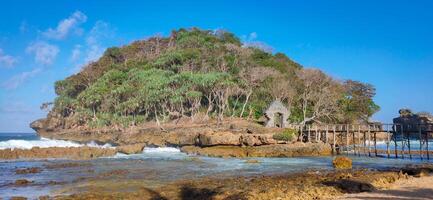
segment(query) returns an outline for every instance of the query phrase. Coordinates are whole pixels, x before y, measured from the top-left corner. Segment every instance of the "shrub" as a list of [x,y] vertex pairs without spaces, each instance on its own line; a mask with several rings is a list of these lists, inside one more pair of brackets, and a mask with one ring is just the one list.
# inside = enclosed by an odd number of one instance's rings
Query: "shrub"
[[274,134],[273,137],[273,139],[283,141],[291,141],[293,139],[297,132],[295,129],[285,129],[283,132]]

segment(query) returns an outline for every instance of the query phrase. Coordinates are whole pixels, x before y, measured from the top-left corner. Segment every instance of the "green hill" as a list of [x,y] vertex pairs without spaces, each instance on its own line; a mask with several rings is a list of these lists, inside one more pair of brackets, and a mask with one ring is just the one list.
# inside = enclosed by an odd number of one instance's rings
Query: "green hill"
[[58,125],[67,128],[83,126],[87,127],[116,126],[130,126],[153,120],[160,122],[183,118],[194,120],[205,118],[239,117],[253,119],[261,117],[265,108],[275,99],[282,101],[291,111],[290,120],[294,123],[307,123],[314,120],[332,122],[344,122],[366,120],[379,109],[372,99],[375,94],[374,86],[354,81],[337,81],[317,69],[306,69],[282,53],[270,53],[250,45],[243,45],[239,38],[231,33],[223,31],[209,31],[193,28],[174,31],[166,38],[155,37],[118,48],[118,47],[109,48],[98,61],[88,64],[78,73],[55,83],[55,91],[58,96],[55,100],[49,117],[59,118]]

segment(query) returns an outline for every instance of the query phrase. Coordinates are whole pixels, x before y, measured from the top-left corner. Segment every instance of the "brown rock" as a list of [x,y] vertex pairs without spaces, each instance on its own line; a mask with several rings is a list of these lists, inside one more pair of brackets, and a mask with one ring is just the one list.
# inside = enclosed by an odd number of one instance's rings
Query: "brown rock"
[[142,152],[144,147],[145,147],[145,144],[141,143],[139,143],[137,144],[125,145],[116,147],[117,151],[121,153],[130,154],[135,154],[140,153]]
[[93,165],[90,163],[74,162],[68,162],[66,163],[56,163],[44,165],[47,169],[57,169],[66,168],[83,167],[90,167]]
[[210,156],[217,157],[283,157],[306,156],[310,156],[331,155],[331,150],[329,145],[318,143],[311,143],[307,144],[301,143],[295,143],[291,144],[284,144],[266,145],[250,147],[230,146],[214,146],[208,147],[186,146],[181,148],[181,151],[189,154],[198,155]]
[[240,134],[236,134],[229,132],[218,132],[216,133],[212,133],[200,134],[198,137],[200,147],[201,146],[206,146],[225,145],[230,145],[237,146],[241,144],[240,141]]
[[17,186],[24,186],[29,184],[33,182],[26,179],[19,179],[15,181],[14,185]]
[[181,148],[181,151],[190,154],[197,155],[201,155],[215,157],[245,157],[247,156],[247,152],[245,148],[240,147],[236,146],[221,146],[203,147],[205,148],[194,146],[186,146]]
[[333,160],[333,164],[334,168],[339,169],[351,169],[352,167],[352,160],[350,158],[342,156],[340,156],[338,157]]
[[26,199],[28,198],[19,196],[15,196],[10,198],[12,199],[10,200],[28,200]]
[[112,148],[105,148],[83,147],[69,147],[65,148],[61,147],[57,147],[43,148],[35,147],[31,149],[16,149],[12,150],[10,149],[0,150],[0,159],[18,159],[27,158],[25,159],[32,158],[58,158],[81,159],[90,159],[99,157],[112,156],[118,152]]
[[32,174],[41,172],[41,169],[37,167],[32,167],[30,168],[18,169],[15,171],[17,175],[18,174]]
[[253,164],[260,163],[260,162],[261,161],[257,160],[251,159],[253,160],[246,160],[245,163]]

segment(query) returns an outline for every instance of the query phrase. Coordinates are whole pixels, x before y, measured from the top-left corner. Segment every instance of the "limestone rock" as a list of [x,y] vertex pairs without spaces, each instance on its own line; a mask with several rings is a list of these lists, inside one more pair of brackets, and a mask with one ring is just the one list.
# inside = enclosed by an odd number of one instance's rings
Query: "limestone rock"
[[144,147],[145,147],[145,144],[141,143],[137,143],[139,144],[124,145],[116,147],[117,151],[121,153],[128,154],[137,154],[142,152]]
[[224,145],[228,145],[237,146],[241,144],[240,141],[240,135],[229,132],[217,132],[215,133],[200,134],[198,138],[200,147],[201,146],[207,146]]

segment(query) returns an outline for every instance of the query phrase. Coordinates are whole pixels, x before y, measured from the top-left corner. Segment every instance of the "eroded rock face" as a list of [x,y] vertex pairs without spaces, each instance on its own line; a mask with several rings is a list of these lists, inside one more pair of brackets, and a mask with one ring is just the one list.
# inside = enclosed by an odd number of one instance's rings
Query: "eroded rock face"
[[190,154],[207,156],[216,157],[284,157],[307,156],[322,156],[331,154],[331,146],[321,143],[293,143],[291,144],[283,144],[267,145],[251,147],[229,146],[216,146],[208,147],[186,146],[181,148],[181,151]]
[[37,131],[41,130],[45,128],[45,123],[46,119],[39,119],[35,121],[34,121],[30,124],[30,128],[35,129],[33,130]]

